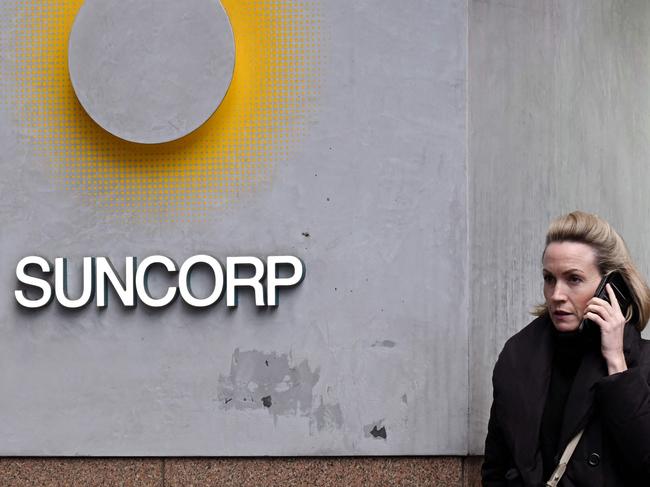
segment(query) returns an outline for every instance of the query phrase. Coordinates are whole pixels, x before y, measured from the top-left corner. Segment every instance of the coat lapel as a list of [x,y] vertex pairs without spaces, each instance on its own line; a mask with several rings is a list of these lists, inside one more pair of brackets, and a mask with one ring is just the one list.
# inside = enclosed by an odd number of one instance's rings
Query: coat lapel
[[586,424],[593,411],[593,406],[595,390],[595,383],[608,373],[598,343],[587,349],[575,377],[565,406],[558,451],[562,452],[568,443]]

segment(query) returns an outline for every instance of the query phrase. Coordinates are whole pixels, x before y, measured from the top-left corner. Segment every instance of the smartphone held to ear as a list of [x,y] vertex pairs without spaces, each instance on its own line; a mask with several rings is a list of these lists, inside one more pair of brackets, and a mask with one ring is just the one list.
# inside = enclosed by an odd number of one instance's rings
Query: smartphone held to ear
[[[610,284],[615,295],[622,313],[625,316],[630,305],[632,305],[632,294],[619,271],[614,271],[603,277],[594,295],[594,296],[610,302],[609,295],[606,288],[606,284]],[[599,332],[598,326],[589,319],[583,319],[583,320],[579,328],[580,331],[586,331]]]

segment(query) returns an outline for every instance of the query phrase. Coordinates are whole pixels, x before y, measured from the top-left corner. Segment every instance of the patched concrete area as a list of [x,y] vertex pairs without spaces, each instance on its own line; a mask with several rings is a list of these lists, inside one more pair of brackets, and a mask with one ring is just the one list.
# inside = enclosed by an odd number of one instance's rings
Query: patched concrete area
[[217,397],[224,402],[222,406],[225,410],[233,409],[240,410],[266,408],[272,415],[308,415],[312,412],[313,390],[319,379],[319,370],[312,371],[306,360],[294,366],[287,354],[267,353],[253,350],[244,352],[236,349],[232,357],[230,372],[227,376],[219,376]]

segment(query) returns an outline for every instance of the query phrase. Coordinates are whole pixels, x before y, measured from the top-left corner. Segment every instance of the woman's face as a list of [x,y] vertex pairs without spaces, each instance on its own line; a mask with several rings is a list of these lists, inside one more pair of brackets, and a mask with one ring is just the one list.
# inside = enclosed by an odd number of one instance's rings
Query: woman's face
[[576,330],[580,325],[587,303],[593,296],[602,278],[595,262],[596,258],[594,250],[587,244],[575,242],[555,242],[547,245],[543,259],[544,295],[553,324],[557,330],[563,332]]

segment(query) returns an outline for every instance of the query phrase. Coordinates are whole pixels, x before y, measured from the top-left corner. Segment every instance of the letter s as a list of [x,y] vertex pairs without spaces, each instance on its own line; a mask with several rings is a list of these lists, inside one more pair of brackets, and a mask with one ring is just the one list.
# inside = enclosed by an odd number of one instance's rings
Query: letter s
[[43,272],[50,273],[50,265],[45,258],[34,256],[29,256],[20,260],[16,268],[16,276],[19,282],[42,290],[43,294],[39,299],[33,300],[27,299],[22,290],[15,290],[15,297],[18,303],[25,308],[36,309],[47,305],[50,301],[52,297],[52,292],[50,284],[46,280],[28,275],[26,272],[26,268],[31,265],[39,266]]

